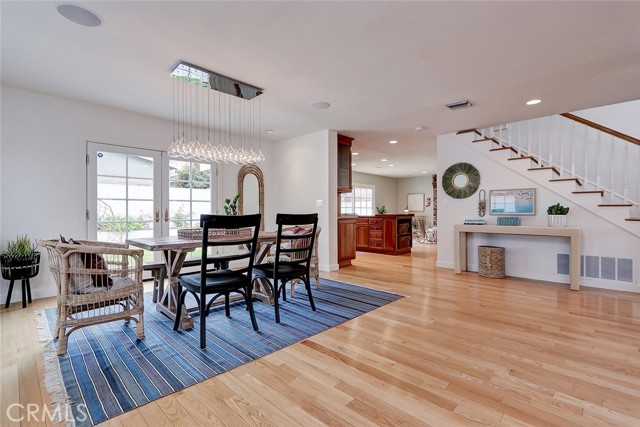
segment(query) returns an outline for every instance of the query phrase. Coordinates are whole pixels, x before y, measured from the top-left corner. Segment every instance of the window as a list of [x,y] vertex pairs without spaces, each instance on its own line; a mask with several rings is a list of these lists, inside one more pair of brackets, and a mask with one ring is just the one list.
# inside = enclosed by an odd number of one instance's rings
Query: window
[[353,191],[349,193],[341,193],[341,214],[353,214],[367,216],[374,214],[374,202],[375,186],[363,184],[354,184]]
[[210,214],[212,210],[212,176],[211,178],[212,168],[210,164],[185,161],[169,160],[169,203],[170,235],[177,235],[177,228],[195,228],[199,227],[200,214]]

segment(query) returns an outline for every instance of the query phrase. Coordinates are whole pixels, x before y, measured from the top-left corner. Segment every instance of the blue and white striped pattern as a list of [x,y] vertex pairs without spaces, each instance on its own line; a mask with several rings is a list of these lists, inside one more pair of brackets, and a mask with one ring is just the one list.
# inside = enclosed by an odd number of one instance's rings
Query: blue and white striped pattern
[[[58,358],[61,373],[77,426],[94,425],[154,400],[261,357],[400,298],[398,295],[334,281],[322,278],[322,289],[313,290],[317,311],[312,311],[303,288],[285,302],[281,301],[281,324],[275,324],[273,307],[259,302],[254,305],[260,332],[254,332],[243,302],[231,310],[231,319],[225,316],[223,307],[212,310],[207,319],[207,348],[200,351],[198,317],[193,318],[196,325],[192,330],[173,332],[170,320],[156,311],[149,295],[145,295],[145,340],[137,342],[133,323],[113,322],[80,329],[70,336],[67,354]],[[44,311],[51,330],[55,324],[55,310]],[[88,410],[89,416],[84,422],[82,417]]]

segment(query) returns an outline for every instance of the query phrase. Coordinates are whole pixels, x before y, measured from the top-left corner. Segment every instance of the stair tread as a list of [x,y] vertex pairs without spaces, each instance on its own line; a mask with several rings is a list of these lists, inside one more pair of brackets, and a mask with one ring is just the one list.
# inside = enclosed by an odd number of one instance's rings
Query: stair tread
[[596,206],[601,207],[630,207],[634,206],[630,203],[624,203],[622,204],[599,204]]
[[517,150],[515,148],[507,146],[502,146],[504,147],[494,148],[490,149],[490,151],[496,151],[511,150],[515,152],[517,152]]
[[640,217],[634,217],[630,218],[626,218],[625,221],[639,221],[640,223]]
[[549,182],[560,182],[575,181],[578,185],[582,186],[582,185],[581,181],[577,178],[557,178],[553,179],[550,179]]
[[558,172],[557,168],[549,166],[545,166],[543,167],[539,167],[531,168],[527,169],[530,171],[547,170],[551,170],[557,174],[559,175],[559,170]]
[[476,129],[464,129],[466,130],[461,130],[455,133],[457,134],[474,133],[480,135],[480,132]]
[[527,159],[532,161],[536,163],[537,165],[538,161],[538,160],[532,156],[519,156],[521,157],[517,157],[506,159],[510,161],[513,160],[520,160]]
[[595,194],[599,193],[602,197],[604,195],[604,191],[602,190],[587,190],[583,191],[575,191],[571,193],[574,194]]
[[473,140],[472,143],[481,142],[493,140],[490,138],[483,138],[481,139]]

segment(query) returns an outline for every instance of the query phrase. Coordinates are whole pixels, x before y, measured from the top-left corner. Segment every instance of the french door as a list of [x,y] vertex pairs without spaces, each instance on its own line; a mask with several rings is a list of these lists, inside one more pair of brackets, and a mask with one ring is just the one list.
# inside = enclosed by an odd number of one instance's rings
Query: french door
[[[129,238],[177,235],[177,228],[193,228],[199,225],[200,214],[215,212],[215,167],[207,163],[171,160],[164,152],[89,142],[87,148],[87,232],[89,239],[123,243]],[[150,261],[159,254],[145,253],[145,260]]]

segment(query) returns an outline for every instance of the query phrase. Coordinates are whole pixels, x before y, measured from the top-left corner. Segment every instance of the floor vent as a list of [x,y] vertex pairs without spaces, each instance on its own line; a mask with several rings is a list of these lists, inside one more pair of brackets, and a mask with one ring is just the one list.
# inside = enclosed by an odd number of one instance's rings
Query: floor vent
[[[584,277],[627,282],[633,282],[633,259],[625,258],[604,257],[592,256],[580,256],[580,276]],[[557,253],[557,266],[556,270],[557,274],[569,275],[569,254]]]

